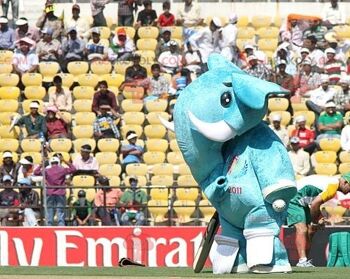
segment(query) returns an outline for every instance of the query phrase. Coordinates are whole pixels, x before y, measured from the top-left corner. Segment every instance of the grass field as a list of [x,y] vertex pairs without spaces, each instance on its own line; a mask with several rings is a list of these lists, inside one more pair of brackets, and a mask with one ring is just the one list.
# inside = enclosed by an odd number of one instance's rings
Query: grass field
[[293,273],[289,274],[239,274],[217,275],[213,275],[211,270],[207,269],[199,274],[195,274],[191,268],[145,268],[139,267],[117,268],[89,268],[57,267],[53,268],[45,267],[0,267],[0,279],[20,279],[63,278],[63,279],[67,278],[77,279],[89,277],[105,279],[114,278],[125,278],[129,279],[134,278],[216,278],[270,278],[275,279],[286,278],[291,279],[298,278],[307,279],[311,278],[330,279],[350,278],[350,268],[293,268]]

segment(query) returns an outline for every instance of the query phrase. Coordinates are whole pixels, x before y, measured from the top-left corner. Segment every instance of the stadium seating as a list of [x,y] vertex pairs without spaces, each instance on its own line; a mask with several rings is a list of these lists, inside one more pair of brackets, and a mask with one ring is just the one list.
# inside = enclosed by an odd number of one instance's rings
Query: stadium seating
[[60,138],[56,138],[58,139],[54,139],[50,140],[50,149],[55,152],[69,152],[72,148],[73,145],[71,140],[70,139]]
[[93,136],[93,127],[90,125],[80,125],[72,128],[72,131],[73,135],[76,139],[83,138],[92,138]]
[[30,105],[32,101],[37,101],[39,103],[39,107],[38,111],[39,113],[43,113],[44,108],[44,104],[43,100],[37,99],[27,99],[22,102],[22,108],[24,113],[29,113],[30,111]]
[[127,125],[141,125],[144,123],[145,119],[145,114],[142,112],[125,112],[123,115],[123,119]]
[[93,125],[94,121],[95,121],[96,117],[95,113],[91,112],[79,112],[75,113],[75,124],[78,125]]
[[331,176],[336,174],[337,172],[337,165],[333,163],[317,163],[315,167],[315,170],[316,174],[322,175],[326,175]]
[[165,161],[165,156],[166,156],[164,152],[154,151],[148,151],[143,154],[143,159],[146,164],[151,165],[162,163]]
[[111,62],[107,61],[95,61],[91,63],[90,67],[93,74],[102,75],[108,74],[110,73],[112,69],[112,65]]
[[146,149],[149,151],[155,151],[166,152],[168,148],[168,141],[164,139],[148,139],[146,142]]
[[9,74],[13,71],[13,67],[12,64],[2,64],[1,62],[0,67],[0,74]]
[[119,176],[121,172],[121,166],[118,164],[101,164],[99,168],[99,173],[104,176]]
[[20,94],[20,89],[18,87],[10,86],[0,87],[0,99],[10,99],[17,100]]
[[313,154],[315,154],[315,159],[317,163],[335,163],[336,159],[337,161],[337,156],[336,152],[332,151],[317,151],[317,152]]
[[151,225],[158,224],[156,223],[161,223],[167,220],[165,217],[165,215],[168,211],[168,201],[164,200],[153,200],[153,199],[148,201],[147,207],[151,215],[150,219]]
[[46,95],[46,91],[45,88],[40,85],[38,86],[26,86],[24,90],[24,94],[27,99],[32,99],[43,100]]
[[72,180],[72,185],[75,187],[91,187],[95,185],[95,178],[93,176],[87,175],[75,175]]
[[73,144],[75,152],[80,152],[81,147],[86,144],[90,145],[92,149],[92,151],[94,151],[96,147],[96,143],[94,139],[85,138],[81,138],[73,141]]
[[206,199],[199,201],[199,208],[201,212],[203,215],[202,221],[207,224],[208,223],[215,212],[217,210],[215,210],[207,199]]
[[196,201],[198,197],[198,188],[177,188],[176,191],[176,195],[179,200],[183,200]]
[[78,75],[87,73],[89,69],[89,65],[87,62],[83,61],[76,61],[72,62],[69,62],[67,66],[68,72],[74,76],[78,76]]
[[172,175],[153,175],[151,179],[151,185],[156,185],[160,186],[171,187],[173,184],[173,179]]
[[194,212],[195,208],[195,203],[194,201],[186,200],[177,200],[173,203],[173,207],[177,215],[176,224],[178,225],[188,223],[194,220],[191,218],[191,216]]
[[75,99],[78,100],[83,99],[88,100],[92,100],[93,97],[95,92],[94,87],[90,86],[76,86],[75,88],[74,86],[73,92],[72,92]]
[[26,73],[22,75],[21,80],[23,84],[25,87],[30,86],[41,86],[43,81],[42,75],[38,73]]
[[340,150],[341,146],[341,144],[340,139],[334,138],[323,138],[325,139],[321,139],[319,143],[321,150],[327,151],[331,151],[338,152]]
[[118,160],[117,155],[115,152],[99,152],[95,154],[95,157],[100,166],[106,164],[115,164],[117,161]]
[[104,138],[106,139],[102,139],[98,140],[97,145],[99,151],[102,152],[117,152],[119,148],[120,144],[118,139],[110,138]]
[[0,152],[9,151],[16,152],[19,147],[19,141],[16,139],[4,138],[0,138]]
[[59,63],[55,62],[40,62],[39,65],[39,71],[40,73],[43,77],[43,81],[46,82],[51,82],[53,81],[53,77],[59,72],[60,68],[60,67]]
[[127,175],[132,176],[130,175],[141,176],[146,176],[146,175],[148,171],[147,165],[142,163],[131,163],[126,166],[126,171]]
[[22,139],[20,144],[21,148],[24,152],[40,152],[42,147],[42,144],[40,140],[38,139]]
[[184,175],[180,175],[177,179],[177,182],[178,186],[183,187],[194,187],[198,186],[198,183],[196,182],[191,174],[186,175],[185,173]]
[[165,187],[152,186],[150,190],[150,196],[152,200],[160,200],[167,201],[169,197],[170,193],[169,192],[169,188]]
[[172,176],[174,171],[174,168],[172,164],[166,163],[160,163],[162,164],[157,164],[153,165],[152,170],[153,175],[168,175]]
[[10,74],[0,74],[0,85],[1,87],[6,86],[17,86],[19,82],[19,76],[16,74],[8,73]]

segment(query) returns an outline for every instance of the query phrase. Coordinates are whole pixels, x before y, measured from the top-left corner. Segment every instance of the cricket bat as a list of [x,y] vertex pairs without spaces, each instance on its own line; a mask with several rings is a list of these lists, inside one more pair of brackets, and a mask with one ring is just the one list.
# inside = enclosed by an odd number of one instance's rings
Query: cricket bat
[[201,272],[207,259],[211,249],[214,239],[215,236],[220,226],[219,216],[218,215],[217,210],[212,217],[209,222],[201,243],[195,257],[193,265],[193,269],[195,273],[197,273]]

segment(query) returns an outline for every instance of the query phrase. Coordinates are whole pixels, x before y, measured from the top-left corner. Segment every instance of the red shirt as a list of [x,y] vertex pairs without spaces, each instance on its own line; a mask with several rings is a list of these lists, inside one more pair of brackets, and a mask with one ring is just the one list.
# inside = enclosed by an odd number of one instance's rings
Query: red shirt
[[164,13],[159,16],[158,22],[161,27],[172,26],[175,24],[175,18],[173,14],[169,14],[168,17],[167,17]]
[[304,128],[306,129],[296,129],[292,131],[292,137],[298,137],[300,141],[299,145],[300,145],[301,148],[303,148],[308,145],[313,141],[315,137],[315,133],[311,130]]
[[67,134],[67,126],[65,122],[61,119],[56,119],[53,121],[47,121],[46,126],[47,124],[47,132],[49,137],[54,135],[63,134]]

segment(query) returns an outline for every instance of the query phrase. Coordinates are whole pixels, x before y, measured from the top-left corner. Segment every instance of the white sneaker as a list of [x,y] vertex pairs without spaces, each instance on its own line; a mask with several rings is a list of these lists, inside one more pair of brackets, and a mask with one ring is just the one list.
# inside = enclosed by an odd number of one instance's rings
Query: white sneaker
[[298,262],[296,266],[299,267],[316,267],[312,264],[312,260],[305,260],[307,261]]

